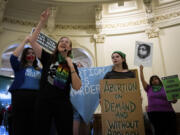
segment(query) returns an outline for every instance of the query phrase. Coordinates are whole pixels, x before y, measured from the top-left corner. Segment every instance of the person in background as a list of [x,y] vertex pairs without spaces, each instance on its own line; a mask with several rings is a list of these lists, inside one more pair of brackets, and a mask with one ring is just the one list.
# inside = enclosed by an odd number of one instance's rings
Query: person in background
[[[10,61],[14,74],[15,77],[13,82],[9,89],[11,93],[12,97],[12,125],[13,135],[32,135],[32,128],[33,124],[35,103],[39,89],[39,83],[41,76],[41,70],[39,66],[38,67],[38,62],[36,58],[36,56],[33,49],[28,47],[24,49],[25,44],[29,42],[29,37],[26,37],[20,45],[15,49],[13,53],[10,57]],[[22,59],[18,60],[19,57],[22,52],[21,58]]]
[[84,67],[82,63],[81,62],[77,62],[76,64],[78,68]]
[[[74,108],[74,112],[73,117],[74,121],[73,119],[73,135],[89,135],[90,133],[90,123],[88,124],[85,123],[82,118],[78,111]],[[78,68],[84,67],[82,63],[81,62],[77,62],[76,64]]]
[[128,66],[126,62],[126,56],[123,52],[119,51],[114,51],[111,56],[113,64],[113,66],[112,71],[111,71],[107,73],[106,74],[104,77],[104,79],[120,79],[131,78],[135,78],[135,76],[133,72],[129,70],[128,71]]
[[140,78],[144,89],[147,94],[148,100],[148,107],[147,109],[148,117],[154,128],[155,135],[176,135],[176,115],[171,103],[176,103],[177,101],[178,100],[168,101],[167,99],[165,91],[162,83],[159,77],[156,75],[151,76],[150,78],[149,85],[145,80],[143,71],[143,67],[144,66],[140,65]]
[[39,59],[41,60],[43,67],[39,94],[36,108],[37,108],[36,112],[37,116],[36,128],[33,135],[50,135],[50,128],[52,123],[52,119],[54,119],[56,129],[58,135],[73,135],[73,109],[72,105],[70,101],[70,87],[76,90],[79,90],[81,86],[81,81],[79,76],[77,67],[72,61],[72,44],[71,40],[67,37],[61,37],[58,42],[58,43],[52,55],[47,52],[36,42],[40,31],[47,21],[50,14],[49,8],[41,14],[39,23],[38,24],[30,39],[31,45]]

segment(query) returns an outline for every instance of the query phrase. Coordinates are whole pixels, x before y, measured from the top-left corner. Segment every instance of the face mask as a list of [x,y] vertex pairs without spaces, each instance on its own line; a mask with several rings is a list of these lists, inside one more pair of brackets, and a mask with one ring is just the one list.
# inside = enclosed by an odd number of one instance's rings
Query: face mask
[[154,85],[153,87],[152,85],[152,90],[155,92],[157,92],[161,90],[162,86],[160,85]]
[[31,61],[29,60],[34,61],[35,60],[35,56],[31,56],[33,55],[29,56],[26,56],[26,60]]

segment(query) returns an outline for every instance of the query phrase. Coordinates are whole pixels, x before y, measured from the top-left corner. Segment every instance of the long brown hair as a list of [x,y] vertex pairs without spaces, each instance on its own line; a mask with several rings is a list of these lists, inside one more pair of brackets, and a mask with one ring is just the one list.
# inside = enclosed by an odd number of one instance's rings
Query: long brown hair
[[[122,62],[122,68],[124,69],[128,69],[128,66],[126,62],[126,58],[122,58],[124,57],[119,53],[115,52],[113,52],[111,56],[115,53],[118,53],[116,54],[120,55],[121,58],[125,60]],[[114,65],[113,68],[114,70]]]
[[[52,55],[51,59],[52,63],[55,63],[56,62],[58,58],[58,52],[59,54],[58,50],[58,47],[59,43],[63,38],[67,38],[70,42],[70,46],[72,49],[72,41],[67,37],[64,36],[60,38],[56,47]],[[71,56],[72,55],[72,51],[71,50],[69,51],[68,52],[67,56]]]
[[[25,48],[22,53],[20,61],[22,69],[23,67],[24,69],[27,65],[27,62],[26,57],[29,49],[30,51],[30,49],[33,50],[32,48],[28,47],[29,48]],[[36,57],[35,55],[35,59],[32,66],[36,69],[40,68],[38,66],[38,62],[36,58]]]

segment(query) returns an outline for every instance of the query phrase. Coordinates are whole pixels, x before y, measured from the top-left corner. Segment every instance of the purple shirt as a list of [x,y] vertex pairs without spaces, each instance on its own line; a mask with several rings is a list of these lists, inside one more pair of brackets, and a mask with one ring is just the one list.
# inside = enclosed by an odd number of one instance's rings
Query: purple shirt
[[164,112],[168,112],[173,111],[174,113],[174,110],[171,104],[167,99],[166,94],[163,86],[160,91],[155,92],[152,90],[152,86],[148,85],[146,91],[147,91],[148,101],[148,112],[157,111]]

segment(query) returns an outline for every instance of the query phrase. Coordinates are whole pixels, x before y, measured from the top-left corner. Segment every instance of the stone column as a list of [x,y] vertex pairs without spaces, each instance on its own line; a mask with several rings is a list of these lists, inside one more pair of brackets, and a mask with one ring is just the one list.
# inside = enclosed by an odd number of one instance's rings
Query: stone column
[[48,32],[51,33],[54,31],[55,27],[55,20],[58,8],[54,6],[55,7],[50,7],[51,15],[49,17],[47,25]]
[[4,31],[3,30],[2,22],[3,22],[4,13],[6,8],[6,3],[7,5],[8,0],[0,0],[0,32]]
[[104,49],[105,35],[95,34],[94,33],[93,38],[95,41],[95,52],[96,66],[100,67],[98,66],[104,66]]
[[95,21],[96,31],[97,33],[101,33],[102,31],[102,5],[99,5],[95,7]]
[[152,65],[152,70],[153,74],[155,71],[157,74],[157,71],[161,71],[162,72],[157,75],[161,76],[165,76],[167,75],[166,70],[164,56],[162,48],[161,40],[159,36],[160,29],[159,28],[156,24],[155,22],[155,18],[153,9],[153,5],[152,0],[143,0],[145,7],[146,13],[146,17],[148,25],[147,30],[146,28],[145,32],[150,40],[151,40],[157,43],[158,44],[154,44],[153,54],[154,54],[153,56],[155,63],[158,63],[158,65]]

